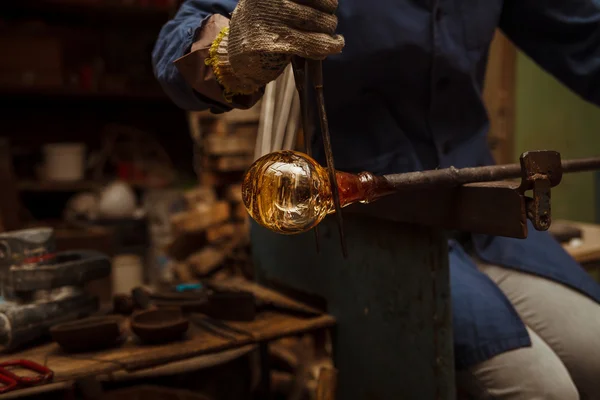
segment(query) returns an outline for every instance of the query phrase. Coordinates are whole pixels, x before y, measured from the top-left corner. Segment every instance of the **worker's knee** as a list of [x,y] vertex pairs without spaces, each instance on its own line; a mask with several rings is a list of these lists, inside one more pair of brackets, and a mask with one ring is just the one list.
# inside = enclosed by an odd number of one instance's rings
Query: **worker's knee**
[[[526,399],[567,400],[578,400],[579,396],[578,391],[575,385],[567,371],[564,371],[559,374],[548,377],[545,373],[543,366],[540,366],[540,372],[533,374],[531,381],[528,385],[527,390],[522,397],[514,397],[515,399],[519,398]],[[523,379],[527,379],[525,376]]]
[[465,391],[479,399],[520,400],[574,400],[579,399],[578,391],[565,365],[546,343],[542,341],[537,334],[528,329],[532,343],[531,347],[526,347],[513,350],[500,354],[473,367],[469,370],[458,374],[459,384]]
[[[529,370],[527,374],[512,373],[511,369],[484,370],[477,366],[470,371],[457,372],[459,389],[465,395],[458,399],[514,400],[579,400],[578,391],[566,370],[561,371],[560,373],[550,372],[541,364],[538,370]],[[518,367],[514,370],[523,370]]]

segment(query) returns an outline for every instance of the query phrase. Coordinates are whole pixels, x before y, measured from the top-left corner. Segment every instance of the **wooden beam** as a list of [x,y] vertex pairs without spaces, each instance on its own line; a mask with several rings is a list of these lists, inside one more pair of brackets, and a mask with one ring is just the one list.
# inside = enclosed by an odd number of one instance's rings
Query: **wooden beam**
[[496,162],[501,163],[514,163],[514,139],[515,121],[516,63],[517,51],[515,47],[499,30],[493,39],[490,49],[483,96],[490,120],[489,143]]

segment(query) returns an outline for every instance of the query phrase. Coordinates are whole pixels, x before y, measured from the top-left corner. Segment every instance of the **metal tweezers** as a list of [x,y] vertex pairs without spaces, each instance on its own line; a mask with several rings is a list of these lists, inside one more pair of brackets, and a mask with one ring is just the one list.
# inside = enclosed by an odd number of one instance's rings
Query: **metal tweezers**
[[[347,248],[344,233],[342,212],[340,202],[333,156],[328,123],[325,107],[323,85],[322,62],[317,60],[310,60],[295,56],[292,60],[292,66],[296,86],[300,99],[305,151],[307,155],[311,156],[311,142],[315,128],[312,123],[313,119],[309,99],[309,92],[311,85],[314,89],[316,97],[317,108],[319,116],[321,132],[326,159],[328,173],[334,201],[337,222],[342,251],[344,258],[348,257]],[[317,251],[320,251],[318,229],[314,228]]]

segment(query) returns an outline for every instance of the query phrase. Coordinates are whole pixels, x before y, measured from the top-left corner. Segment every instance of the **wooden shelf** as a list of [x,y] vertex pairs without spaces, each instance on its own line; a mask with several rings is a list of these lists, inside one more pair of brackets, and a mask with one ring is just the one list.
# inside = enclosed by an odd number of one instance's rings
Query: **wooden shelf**
[[102,183],[88,180],[68,182],[32,180],[22,180],[18,182],[18,188],[20,191],[33,192],[70,192],[91,191],[99,189],[102,187]]
[[[71,181],[64,181],[66,182],[56,181],[30,180],[20,180],[17,184],[18,190],[22,192],[71,192],[94,191],[99,190],[109,183],[91,180]],[[159,188],[163,188],[169,186],[169,184],[153,184],[143,181],[126,181],[132,188],[142,190]]]
[[5,97],[11,97],[11,101],[19,97],[23,97],[28,99],[32,97],[46,97],[70,99],[83,99],[135,101],[170,101],[164,93],[157,91],[140,92],[130,91],[87,91],[79,89],[43,87],[6,87],[0,86],[0,98]]
[[0,7],[3,17],[10,18],[38,18],[50,21],[71,22],[88,25],[111,25],[115,23],[127,23],[132,24],[132,28],[139,28],[138,23],[161,24],[167,21],[175,10],[171,7],[146,6],[119,4],[113,4],[103,1],[46,0],[22,0],[18,1],[0,1]]

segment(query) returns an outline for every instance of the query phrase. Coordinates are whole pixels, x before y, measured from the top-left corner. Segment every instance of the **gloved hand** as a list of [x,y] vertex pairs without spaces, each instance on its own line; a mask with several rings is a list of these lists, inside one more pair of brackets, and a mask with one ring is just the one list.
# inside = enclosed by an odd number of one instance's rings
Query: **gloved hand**
[[232,15],[229,28],[225,29],[213,43],[207,63],[212,66],[218,81],[229,95],[244,94],[252,94],[268,83],[276,79],[283,71],[294,55],[312,59],[321,60],[332,54],[340,53],[344,45],[343,37],[334,33],[337,27],[337,18],[334,14],[338,4],[337,0],[240,0]]

